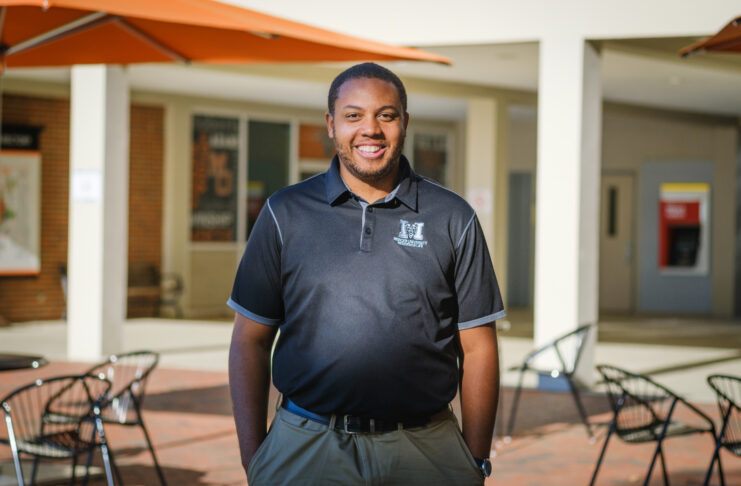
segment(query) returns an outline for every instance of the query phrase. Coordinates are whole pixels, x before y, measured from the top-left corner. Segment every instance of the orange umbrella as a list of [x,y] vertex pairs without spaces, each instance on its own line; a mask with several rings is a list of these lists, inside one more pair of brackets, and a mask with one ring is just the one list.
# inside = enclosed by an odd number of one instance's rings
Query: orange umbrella
[[722,29],[714,35],[681,49],[679,53],[682,57],[686,57],[699,51],[713,51],[722,52],[741,53],[741,15],[730,22]]
[[450,64],[450,59],[417,49],[387,45],[333,32],[211,0],[0,0],[0,59],[3,67],[57,66],[77,64],[124,64],[144,62],[195,61],[227,63],[308,62],[370,60],[418,60]]

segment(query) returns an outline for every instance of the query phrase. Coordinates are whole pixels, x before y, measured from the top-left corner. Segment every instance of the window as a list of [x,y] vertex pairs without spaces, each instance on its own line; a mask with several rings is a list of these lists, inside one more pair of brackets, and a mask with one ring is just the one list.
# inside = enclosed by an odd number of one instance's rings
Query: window
[[447,185],[450,183],[447,176],[449,153],[449,138],[448,134],[443,132],[439,133],[418,131],[412,134],[412,152],[411,157],[415,172],[438,182],[443,185]]
[[288,123],[277,122],[255,121],[250,120],[248,124],[248,159],[247,182],[247,237],[251,229],[268,197],[278,190],[288,185],[289,179],[290,143],[290,127]]

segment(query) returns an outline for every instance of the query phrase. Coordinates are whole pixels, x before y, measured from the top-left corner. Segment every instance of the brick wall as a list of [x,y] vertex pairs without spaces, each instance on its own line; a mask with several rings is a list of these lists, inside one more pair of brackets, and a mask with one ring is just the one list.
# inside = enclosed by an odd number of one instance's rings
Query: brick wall
[[[129,263],[146,263],[153,264],[159,273],[161,262],[163,162],[163,108],[153,106],[132,106],[130,116],[130,188],[128,253]],[[128,317],[142,317],[155,315],[157,309],[152,299],[140,298],[130,298],[128,302]]]
[[[8,124],[38,126],[43,127],[40,137],[41,164],[41,271],[38,276],[22,277],[0,277],[0,315],[11,322],[44,319],[60,319],[64,310],[64,299],[60,279],[60,267],[67,264],[67,255],[69,179],[69,101],[65,99],[4,95],[2,103],[2,122]],[[163,108],[148,106],[131,106],[131,120],[129,238],[129,257],[131,261],[153,263],[159,268],[161,257],[163,134]]]

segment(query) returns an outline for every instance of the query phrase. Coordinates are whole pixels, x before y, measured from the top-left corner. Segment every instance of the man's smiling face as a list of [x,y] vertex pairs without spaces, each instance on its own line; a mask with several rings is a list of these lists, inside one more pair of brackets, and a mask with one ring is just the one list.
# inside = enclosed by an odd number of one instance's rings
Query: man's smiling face
[[408,117],[404,111],[396,87],[387,81],[375,78],[355,78],[347,81],[340,87],[334,107],[334,113],[327,113],[326,118],[329,136],[333,139],[336,151],[341,164],[350,176],[369,184],[374,184],[396,176],[400,157],[403,147]]

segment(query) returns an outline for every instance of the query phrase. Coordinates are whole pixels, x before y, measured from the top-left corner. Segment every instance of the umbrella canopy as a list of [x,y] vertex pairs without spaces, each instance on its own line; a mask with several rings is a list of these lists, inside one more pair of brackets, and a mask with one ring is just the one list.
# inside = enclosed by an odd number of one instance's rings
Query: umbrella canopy
[[682,48],[679,53],[682,57],[686,57],[699,51],[711,51],[737,53],[741,53],[741,15],[730,22],[716,34],[686,47]]
[[225,63],[249,63],[377,60],[418,60],[450,64],[450,59],[417,49],[387,45],[333,32],[211,0],[0,0],[0,59],[3,67],[62,66],[76,64],[125,64],[145,62],[194,61]]

